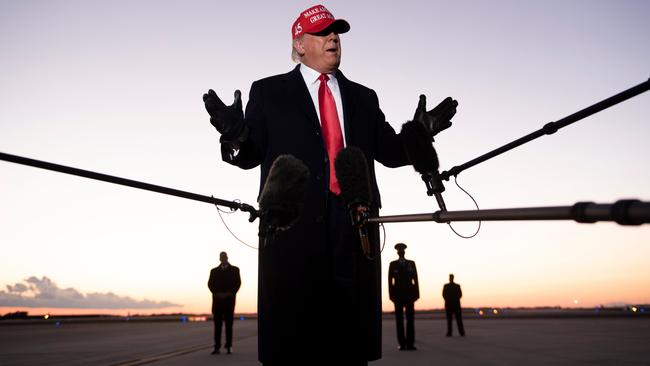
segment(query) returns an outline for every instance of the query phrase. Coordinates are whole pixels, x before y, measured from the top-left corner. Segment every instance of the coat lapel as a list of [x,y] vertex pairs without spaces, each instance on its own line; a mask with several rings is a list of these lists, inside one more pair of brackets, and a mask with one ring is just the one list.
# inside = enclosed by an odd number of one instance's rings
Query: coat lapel
[[299,69],[300,65],[298,65],[294,70],[288,73],[287,77],[289,96],[300,108],[305,114],[312,125],[320,130],[320,125],[315,107]]

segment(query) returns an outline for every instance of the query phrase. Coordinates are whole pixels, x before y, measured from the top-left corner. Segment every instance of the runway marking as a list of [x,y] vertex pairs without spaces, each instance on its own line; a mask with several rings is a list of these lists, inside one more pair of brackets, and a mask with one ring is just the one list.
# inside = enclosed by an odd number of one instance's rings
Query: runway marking
[[176,351],[165,353],[159,355],[153,356],[147,358],[132,360],[133,361],[121,362],[111,366],[131,366],[142,365],[151,363],[174,357],[194,352],[212,348],[213,346],[212,344],[204,345],[198,345],[185,348]]
[[[178,350],[144,358],[123,362],[119,362],[109,366],[132,366],[143,365],[152,363],[175,357],[194,352],[201,351],[207,349],[213,348],[213,344],[207,344],[202,345],[197,345],[184,348]],[[234,339],[238,342],[247,339],[257,337],[257,333],[252,335]]]

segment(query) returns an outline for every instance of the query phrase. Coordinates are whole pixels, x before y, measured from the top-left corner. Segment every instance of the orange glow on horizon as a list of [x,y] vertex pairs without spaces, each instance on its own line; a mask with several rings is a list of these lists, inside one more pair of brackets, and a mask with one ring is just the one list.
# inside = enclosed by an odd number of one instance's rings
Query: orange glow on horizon
[[[27,312],[29,316],[41,316],[45,319],[51,317],[71,315],[103,315],[126,316],[165,314],[177,314],[194,313],[192,312],[183,311],[183,308],[155,309],[107,309],[53,308],[37,308],[15,307],[0,307],[0,316],[5,314],[17,312]],[[208,314],[206,313],[196,313],[199,314]]]

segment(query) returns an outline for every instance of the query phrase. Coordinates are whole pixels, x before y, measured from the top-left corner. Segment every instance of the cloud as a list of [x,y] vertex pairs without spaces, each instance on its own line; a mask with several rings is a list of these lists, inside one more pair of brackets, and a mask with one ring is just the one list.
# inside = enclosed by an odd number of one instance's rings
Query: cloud
[[17,283],[13,286],[9,285],[6,286],[8,290],[8,292],[13,293],[21,293],[27,291],[29,288],[25,285],[21,283]]
[[57,308],[77,308],[90,309],[94,308],[105,309],[154,309],[183,306],[165,301],[154,301],[146,299],[139,301],[127,296],[120,296],[111,292],[101,293],[96,292],[84,294],[73,288],[60,289],[55,282],[45,276],[40,279],[33,276],[23,282],[12,285],[6,285],[7,291],[0,291],[0,306],[40,307]]

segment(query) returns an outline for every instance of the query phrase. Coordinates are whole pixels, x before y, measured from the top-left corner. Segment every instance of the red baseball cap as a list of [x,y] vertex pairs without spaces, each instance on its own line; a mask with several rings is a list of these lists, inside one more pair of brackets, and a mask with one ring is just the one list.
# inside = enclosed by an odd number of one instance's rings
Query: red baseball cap
[[328,9],[321,5],[317,5],[301,12],[301,13],[293,24],[291,31],[292,31],[292,39],[295,39],[305,33],[309,33],[311,34],[320,32],[328,28],[339,34],[348,32],[350,29],[350,25],[346,20],[340,19],[335,19],[331,12]]

